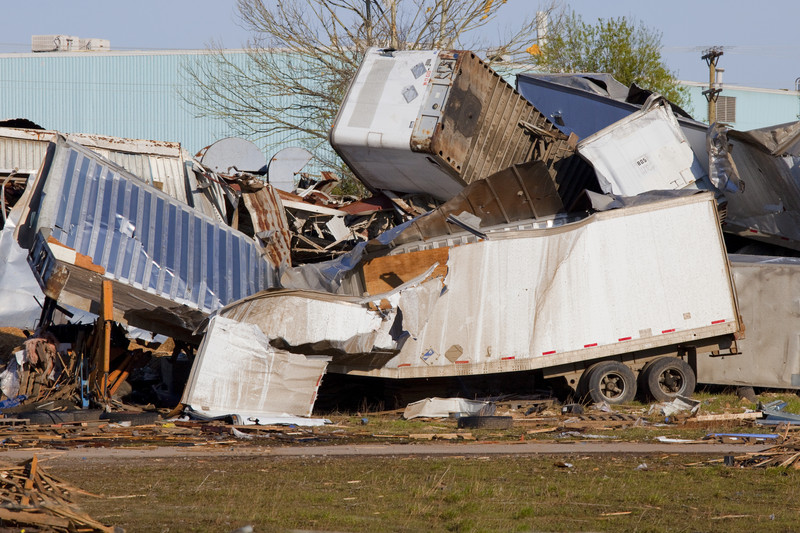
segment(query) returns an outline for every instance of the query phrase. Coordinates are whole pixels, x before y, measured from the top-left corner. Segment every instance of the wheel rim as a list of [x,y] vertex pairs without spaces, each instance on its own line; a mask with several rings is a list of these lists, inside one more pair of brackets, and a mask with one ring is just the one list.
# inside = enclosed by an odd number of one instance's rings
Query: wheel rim
[[666,369],[660,374],[658,379],[659,387],[663,392],[670,394],[678,393],[683,389],[685,382],[683,374],[676,369]]
[[615,373],[608,373],[603,376],[600,382],[600,391],[605,398],[614,399],[622,396],[625,392],[625,382],[622,375]]

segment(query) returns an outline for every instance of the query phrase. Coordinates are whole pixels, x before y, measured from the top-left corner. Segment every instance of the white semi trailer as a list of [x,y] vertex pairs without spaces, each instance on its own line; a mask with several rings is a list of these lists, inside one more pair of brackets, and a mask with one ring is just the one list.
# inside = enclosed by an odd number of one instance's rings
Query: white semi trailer
[[257,325],[275,342],[290,351],[331,355],[328,372],[397,379],[498,375],[514,372],[539,371],[546,379],[563,376],[572,387],[593,400],[623,403],[633,398],[639,386],[656,399],[691,394],[696,383],[697,357],[739,357],[736,341],[742,327],[714,197],[708,192],[593,213],[581,219],[559,225],[553,219],[484,228],[482,237],[464,232],[401,245],[363,260],[347,271],[337,294],[297,290],[260,293],[222,309],[220,315]]

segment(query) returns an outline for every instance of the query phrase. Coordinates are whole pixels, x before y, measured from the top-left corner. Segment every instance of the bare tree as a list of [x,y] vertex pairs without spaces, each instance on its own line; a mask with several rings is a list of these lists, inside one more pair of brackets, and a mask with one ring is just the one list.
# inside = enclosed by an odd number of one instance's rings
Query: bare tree
[[341,165],[330,150],[316,150],[327,143],[327,135],[349,83],[368,48],[372,46],[388,47],[400,50],[423,49],[469,49],[479,53],[490,50],[490,58],[521,56],[535,39],[534,13],[524,21],[521,13],[514,30],[506,28],[493,40],[486,36],[489,26],[505,7],[505,0],[282,0],[267,2],[259,0],[238,0],[237,7],[241,24],[253,35],[246,48],[246,56],[227,52],[217,43],[212,44],[209,55],[187,66],[184,71],[190,88],[182,95],[198,115],[224,120],[241,135],[255,140],[276,134],[287,135],[313,151],[323,164],[333,166]]

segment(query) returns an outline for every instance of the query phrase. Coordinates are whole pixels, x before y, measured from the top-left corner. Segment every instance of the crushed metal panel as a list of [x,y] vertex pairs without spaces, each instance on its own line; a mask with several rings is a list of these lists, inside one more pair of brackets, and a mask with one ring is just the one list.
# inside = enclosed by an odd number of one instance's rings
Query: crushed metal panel
[[242,199],[251,220],[254,237],[264,244],[265,252],[273,266],[278,267],[282,265],[291,266],[291,234],[285,210],[280,197],[272,186],[268,184],[255,191],[242,191]]
[[27,258],[28,252],[19,246],[14,236],[14,232],[22,209],[21,205],[9,214],[4,227],[0,232],[0,324],[4,327],[34,328],[41,314],[40,302],[44,302],[44,297],[36,277],[28,266]]
[[7,174],[16,169],[19,174],[35,174],[44,158],[47,149],[47,145],[53,137],[53,132],[46,131],[10,128],[0,128],[0,173]]
[[394,322],[394,312],[383,313],[368,308],[360,298],[342,296],[310,291],[278,290],[263,292],[227,306],[218,312],[218,316],[256,325],[273,341],[278,341],[296,352],[298,347],[304,347],[308,353],[326,353],[326,350],[344,353],[368,353],[372,351],[391,350],[397,347],[389,332]]
[[[120,138],[90,134],[73,133],[65,136],[70,140],[87,147],[96,153],[119,165],[142,181],[158,188],[173,197],[199,210],[204,214],[223,221],[224,203],[219,202],[219,184],[199,178],[199,182],[192,169],[191,158],[179,143],[174,142]],[[16,168],[19,173],[32,175],[37,172],[45,156],[48,145],[59,133],[54,131],[0,128],[0,174],[7,173]]]
[[[713,128],[709,130],[709,153],[714,173],[738,186],[726,187],[723,191],[728,204],[724,231],[800,251],[800,157],[789,154],[786,150],[794,141],[793,127],[789,126],[787,135],[769,134],[770,129],[756,130],[760,133]],[[784,155],[772,155],[775,150]]]
[[[627,101],[631,89],[626,88],[624,97],[621,84],[606,74],[518,74],[516,82],[517,90],[553,122],[565,134],[574,133],[582,139],[590,136],[633,113],[639,110],[640,106]],[[705,139],[708,125],[685,116],[677,116],[678,123],[705,172],[708,172]]]
[[487,401],[470,400],[463,398],[435,398],[428,398],[408,404],[405,409],[403,415],[403,419],[410,419],[422,417],[431,418],[445,418],[455,413],[474,415],[478,415],[486,411],[494,405]]
[[578,153],[593,165],[603,192],[631,197],[652,190],[671,190],[687,188],[710,189],[705,171],[690,147],[667,101],[661,97],[651,98],[641,109],[581,141],[578,145]]
[[219,316],[211,318],[206,334],[198,350],[181,402],[202,415],[210,417],[237,415],[246,423],[253,423],[255,419],[283,415],[311,416],[318,389],[329,359],[325,357],[309,357],[274,348],[261,330],[255,325],[241,323]]
[[697,357],[698,381],[705,383],[791,389],[800,389],[800,331],[797,326],[800,322],[800,259],[796,258],[730,255],[730,260],[740,311],[747,328],[745,337],[736,343],[742,354],[732,356],[716,357],[706,355]]
[[394,245],[445,235],[462,231],[448,222],[448,217],[465,212],[477,216],[481,221],[480,227],[485,227],[523,220],[540,218],[554,215],[564,209],[552,178],[545,164],[537,161],[512,166],[468,186],[455,197],[431,212],[415,221],[393,241]]
[[331,132],[331,145],[360,179],[373,189],[413,193],[426,193],[442,200],[450,199],[465,186],[513,164],[542,159],[550,169],[560,160],[574,153],[572,142],[518,93],[474,54],[468,51],[390,51],[372,48],[368,51],[349,89]]
[[[261,253],[259,246],[247,236],[200,213],[181,202],[150,186],[85,148],[59,137],[51,146],[47,161],[33,186],[23,223],[18,229],[18,242],[28,250],[38,243],[40,253],[30,255],[29,263],[43,277],[39,283],[47,287],[46,249],[51,238],[59,245],[89,258],[90,262],[103,270],[105,278],[116,280],[146,299],[148,294],[207,314],[226,304],[275,285],[275,271]],[[100,296],[99,284],[89,283],[87,289],[76,296],[94,300]]]
[[800,121],[799,121],[746,131],[732,133],[732,135],[743,140],[747,140],[755,145],[761,145],[772,155],[790,155],[800,157]]

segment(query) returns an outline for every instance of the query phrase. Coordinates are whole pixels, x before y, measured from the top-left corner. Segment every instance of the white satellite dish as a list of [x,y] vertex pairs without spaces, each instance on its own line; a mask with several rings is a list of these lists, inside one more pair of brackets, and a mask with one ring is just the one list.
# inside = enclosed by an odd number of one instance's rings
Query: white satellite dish
[[298,147],[289,147],[281,150],[273,156],[269,163],[268,170],[268,175],[269,183],[274,187],[287,192],[292,192],[296,189],[297,183],[296,176],[311,159],[313,156],[309,151]]
[[237,171],[255,174],[261,174],[265,173],[267,166],[266,158],[259,148],[252,142],[241,138],[229,137],[215,142],[207,148],[200,161],[205,167],[219,174],[226,175],[234,175]]

